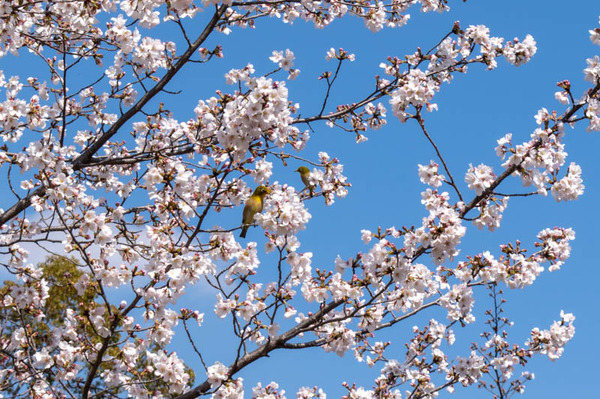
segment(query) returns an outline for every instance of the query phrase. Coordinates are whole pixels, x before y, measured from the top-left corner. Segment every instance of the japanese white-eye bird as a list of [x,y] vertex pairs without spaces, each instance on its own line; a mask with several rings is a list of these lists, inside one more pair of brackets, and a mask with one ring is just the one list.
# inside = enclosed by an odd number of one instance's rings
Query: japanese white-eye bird
[[254,218],[255,214],[262,212],[263,207],[264,197],[272,191],[269,188],[261,185],[256,188],[251,196],[246,200],[245,205],[243,210],[242,227],[240,237],[245,238],[248,229],[250,225],[254,224]]
[[310,178],[310,171],[307,167],[303,166],[300,166],[295,172],[299,172],[301,179],[304,184],[307,189],[308,187],[310,197],[313,197],[314,187],[315,186],[311,185]]

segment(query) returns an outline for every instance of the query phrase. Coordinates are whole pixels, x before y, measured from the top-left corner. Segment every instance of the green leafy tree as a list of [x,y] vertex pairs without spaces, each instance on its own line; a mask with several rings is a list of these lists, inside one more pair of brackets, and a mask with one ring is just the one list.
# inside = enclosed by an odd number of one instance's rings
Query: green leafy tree
[[[22,282],[6,280],[0,288],[0,344],[1,363],[9,370],[12,358],[8,344],[13,334],[24,334],[24,343],[20,349],[29,352],[32,357],[43,347],[51,346],[57,331],[69,329],[74,333],[73,339],[88,346],[98,345],[102,339],[101,333],[97,331],[91,319],[95,309],[101,306],[106,293],[100,292],[97,285],[87,283],[84,287],[78,283],[84,274],[79,268],[76,259],[53,255],[36,266],[42,272],[40,276],[33,276]],[[132,370],[149,392],[161,393],[164,397],[169,397],[167,384],[164,380],[154,377],[148,357],[144,356],[136,362],[136,367]],[[19,381],[19,373],[22,363],[15,362],[11,365],[14,372],[4,375],[0,382],[0,389],[3,393],[17,397],[23,395]],[[37,290],[43,293],[41,299],[44,305],[36,307],[19,307],[19,296]],[[119,387],[107,386],[102,379],[95,379],[93,389],[97,392],[105,392],[98,397],[111,397],[122,393],[123,389]],[[107,359],[122,355],[120,350],[121,334],[117,333],[111,337],[107,353]],[[59,383],[67,385],[71,392],[80,392],[85,383],[83,378],[76,379]],[[53,385],[60,377],[44,370],[46,380]],[[112,362],[108,360],[99,364],[98,372],[112,368]],[[154,342],[148,349],[152,352],[164,349]],[[85,375],[90,370],[80,370],[73,364],[73,371]],[[193,383],[193,370],[185,368],[191,378],[189,384]],[[72,309],[76,309],[81,316],[72,317]],[[88,369],[92,364],[86,361],[83,368]],[[56,348],[55,352],[59,352],[61,348]],[[117,309],[113,306],[113,314]],[[74,324],[67,321],[74,320]]]

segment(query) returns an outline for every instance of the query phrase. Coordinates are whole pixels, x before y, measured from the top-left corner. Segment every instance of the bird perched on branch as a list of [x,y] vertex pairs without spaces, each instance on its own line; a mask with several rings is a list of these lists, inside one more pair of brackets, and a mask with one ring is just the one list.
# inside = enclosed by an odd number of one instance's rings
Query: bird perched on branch
[[256,188],[251,196],[246,200],[245,205],[243,211],[242,228],[241,232],[240,237],[245,238],[248,229],[250,225],[254,224],[254,218],[255,214],[262,212],[264,199],[267,194],[271,193],[271,190],[267,187],[261,185]]
[[310,179],[310,171],[307,167],[303,166],[300,166],[295,172],[299,172],[301,179],[304,184],[307,189],[308,187],[310,197],[313,197],[314,187],[315,186],[311,184]]

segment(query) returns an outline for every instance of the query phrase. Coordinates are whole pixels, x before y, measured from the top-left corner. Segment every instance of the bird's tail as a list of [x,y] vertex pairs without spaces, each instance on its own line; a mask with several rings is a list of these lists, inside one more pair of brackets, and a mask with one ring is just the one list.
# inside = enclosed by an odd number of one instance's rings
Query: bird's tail
[[241,238],[245,238],[246,236],[247,231],[249,227],[248,225],[244,225],[242,228],[240,235]]

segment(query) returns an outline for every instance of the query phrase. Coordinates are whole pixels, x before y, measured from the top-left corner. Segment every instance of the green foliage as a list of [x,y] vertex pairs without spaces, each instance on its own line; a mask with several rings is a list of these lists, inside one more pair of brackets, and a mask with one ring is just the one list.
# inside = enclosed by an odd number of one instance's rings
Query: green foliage
[[[105,302],[94,280],[90,279],[87,284],[78,284],[85,272],[78,266],[77,259],[53,255],[36,266],[41,272],[41,278],[33,279],[20,283],[6,279],[0,288],[0,367],[14,371],[0,380],[0,391],[11,396],[20,396],[22,385],[18,378],[19,370],[29,366],[2,355],[15,330],[23,328],[27,337],[27,343],[20,346],[32,356],[42,348],[52,346],[52,331],[64,327],[68,312],[74,312],[76,323],[74,327],[75,345],[82,347],[87,351],[103,342],[104,338],[99,335],[90,319],[90,313],[99,306],[104,306]],[[153,369],[146,356],[142,356],[137,362],[135,369],[130,371],[133,379],[145,385],[148,392],[160,393],[165,397],[169,397],[168,386],[165,382],[153,375]],[[13,304],[20,291],[39,285],[44,280],[48,288],[48,295],[44,303],[35,308],[21,308]],[[101,379],[95,379],[91,392],[103,392],[96,397],[119,397],[125,393],[124,387],[108,388]],[[92,363],[84,362],[76,379],[63,382],[73,392],[81,391]],[[120,332],[116,331],[110,336],[106,359],[117,358],[123,356],[119,345],[122,341]],[[111,325],[110,315],[119,314],[117,307],[111,306],[111,312],[105,312],[105,325]],[[100,364],[98,372],[112,369],[112,362],[108,360]],[[186,366],[187,371],[190,376],[190,387],[194,380],[193,371]],[[153,343],[150,351],[159,351],[164,349]],[[56,377],[49,374],[44,377],[51,384]],[[116,327],[121,327],[123,322],[119,321]]]
[[74,285],[80,278],[83,273],[78,267],[75,259],[58,256],[51,256],[37,266],[43,269],[43,278],[47,280],[49,287],[49,296],[44,310],[47,320],[54,325],[60,325],[65,316],[66,309],[75,309],[88,310],[92,308],[96,305],[96,300],[98,295],[89,285],[81,295],[79,295]]

